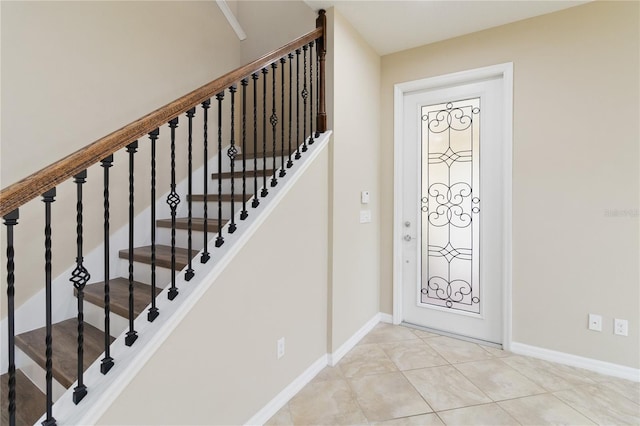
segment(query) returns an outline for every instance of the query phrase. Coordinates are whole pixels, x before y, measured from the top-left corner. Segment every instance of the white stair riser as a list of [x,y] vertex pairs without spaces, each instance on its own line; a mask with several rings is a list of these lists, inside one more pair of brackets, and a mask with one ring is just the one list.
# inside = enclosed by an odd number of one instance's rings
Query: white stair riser
[[[15,351],[15,355],[16,367],[20,369],[38,388],[42,393],[46,394],[46,371],[41,367],[37,363],[18,348],[16,346]],[[54,377],[52,380],[52,396],[53,402],[57,401],[67,390]]]
[[[171,241],[171,228],[158,227],[156,233],[157,243],[165,245],[170,245]],[[176,247],[188,248],[188,231],[183,229],[176,229]],[[198,251],[204,247],[203,232],[201,231],[192,231],[192,249]],[[209,240],[214,232],[210,230],[208,234]]]

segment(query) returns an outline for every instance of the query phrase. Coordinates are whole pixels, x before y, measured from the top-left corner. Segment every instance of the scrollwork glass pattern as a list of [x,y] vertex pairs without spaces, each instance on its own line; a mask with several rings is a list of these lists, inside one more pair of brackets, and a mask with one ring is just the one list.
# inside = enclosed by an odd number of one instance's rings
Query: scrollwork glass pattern
[[422,213],[422,275],[420,300],[422,304],[479,314],[481,309],[479,265],[480,213],[480,196],[479,192],[480,166],[480,97],[426,106],[421,107],[422,129],[422,187],[420,208]]

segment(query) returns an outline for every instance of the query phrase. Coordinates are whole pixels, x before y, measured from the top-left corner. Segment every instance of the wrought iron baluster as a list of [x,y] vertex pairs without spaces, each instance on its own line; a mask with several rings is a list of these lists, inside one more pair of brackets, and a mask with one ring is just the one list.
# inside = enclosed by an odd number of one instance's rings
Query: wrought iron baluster
[[217,169],[218,191],[218,235],[215,242],[215,247],[219,247],[223,245],[224,241],[222,234],[222,158],[222,107],[224,96],[224,91],[216,94],[216,99],[218,102],[218,151],[217,156],[218,162]]
[[309,93],[307,89],[307,57],[308,45],[303,45],[303,90],[301,94],[303,101],[303,137],[302,152],[306,152],[308,148],[307,147],[307,138],[306,134],[307,124],[307,100]]
[[265,197],[268,195],[267,182],[267,147],[266,149],[267,141],[267,129],[266,131],[267,115],[266,103],[267,95],[267,77],[268,71],[267,67],[262,69],[263,79],[263,121],[262,119],[263,127],[263,151],[262,155],[263,159],[263,186],[261,192],[261,197]]
[[281,113],[282,117],[281,134],[281,166],[279,174],[279,177],[283,177],[286,175],[285,164],[285,118],[286,120],[285,111],[285,66],[286,60],[284,57],[280,59],[281,67]]
[[188,243],[188,265],[185,274],[185,280],[190,281],[194,275],[194,271],[192,265],[192,166],[192,148],[193,142],[192,138],[193,130],[193,118],[196,111],[195,107],[194,107],[187,111],[188,123],[188,194],[187,198],[188,214],[187,223]]
[[301,49],[295,49],[296,57],[296,151],[295,158],[296,160],[301,158],[300,149],[300,94],[300,66],[299,62],[301,51]]
[[231,96],[231,109],[230,113],[231,117],[230,124],[230,145],[227,151],[227,155],[230,161],[231,183],[231,219],[229,227],[229,233],[235,232],[237,228],[235,221],[235,174],[234,176],[235,168],[235,159],[237,155],[237,149],[235,145],[235,94],[237,90],[237,85],[232,85],[229,89]]
[[139,141],[135,141],[127,146],[127,151],[129,155],[129,240],[128,263],[129,301],[128,299],[129,309],[129,328],[125,338],[125,344],[130,347],[138,338],[137,333],[134,329],[134,269],[134,182],[134,155],[137,151]]
[[257,135],[257,91],[258,81],[259,77],[257,73],[252,74],[253,86],[253,145],[254,149],[253,160],[254,193],[252,205],[253,208],[257,208],[260,203],[258,196],[258,168],[257,161],[258,157],[257,140],[258,136]]
[[270,121],[272,128],[272,152],[273,168],[274,172],[271,179],[270,183],[271,187],[275,187],[277,184],[276,172],[277,168],[276,162],[277,140],[277,126],[278,120],[276,108],[276,75],[277,63],[275,62],[271,64],[272,70],[272,113],[270,117]]
[[313,40],[309,44],[309,108],[310,106],[309,123],[310,127],[309,128],[310,132],[308,144],[311,145],[316,141],[314,141],[313,118],[314,103],[313,100],[313,63],[314,61],[313,48],[315,44]]
[[157,128],[148,134],[151,142],[151,306],[148,311],[147,318],[149,322],[153,321],[159,316],[159,311],[156,305],[156,142],[159,136],[159,129]]
[[292,91],[293,69],[293,61],[294,55],[291,53],[288,54],[289,64],[289,106],[288,110],[289,114],[288,127],[288,155],[287,168],[293,167],[292,154],[292,122],[293,118],[292,113]]
[[242,209],[240,217],[241,220],[244,220],[248,217],[248,213],[246,207],[246,197],[247,193],[246,176],[246,101],[246,91],[248,83],[248,79],[246,78],[241,80],[242,90]]
[[209,179],[208,170],[208,110],[210,107],[210,98],[202,103],[204,127],[203,131],[204,133],[203,137],[204,165],[204,193],[203,218],[204,228],[203,232],[204,238],[204,248],[200,259],[201,263],[206,263],[210,258],[210,254],[208,251],[208,181]]
[[7,228],[7,247],[6,251],[7,259],[7,305],[8,309],[7,313],[8,331],[8,373],[9,377],[8,382],[8,414],[10,426],[15,426],[16,422],[16,396],[15,351],[15,270],[14,258],[15,254],[14,247],[14,231],[13,227],[18,224],[19,214],[19,210],[17,209],[4,216],[4,223]]
[[101,161],[101,165],[103,168],[103,188],[104,228],[104,257],[103,261],[104,265],[104,301],[105,319],[104,328],[105,348],[104,357],[101,361],[101,373],[105,374],[114,366],[114,361],[110,354],[110,267],[109,258],[110,254],[109,239],[109,221],[110,217],[109,208],[109,169],[113,163],[113,153]]
[[73,402],[77,404],[86,396],[87,390],[83,380],[84,331],[84,314],[83,309],[84,293],[84,289],[90,278],[90,274],[83,264],[83,195],[82,186],[86,181],[87,171],[85,170],[74,176],[74,181],[76,184],[77,199],[76,210],[76,235],[77,249],[76,266],[70,279],[77,293],[77,308],[78,312],[77,317],[77,330],[78,334],[77,341],[77,369],[78,385],[74,388],[73,397]]
[[316,114],[314,117],[313,113],[311,118],[316,117],[316,121],[315,138],[319,138],[320,134],[319,129],[320,105],[320,90],[321,92],[320,83],[320,76],[321,72],[320,65],[320,58],[321,40],[317,40],[315,45],[315,49],[316,67],[317,70],[316,75],[316,94],[317,94],[315,106],[316,108]]
[[177,207],[180,202],[180,197],[176,192],[175,149],[176,129],[178,125],[178,117],[177,117],[169,121],[169,125],[171,132],[171,191],[167,198],[167,203],[171,210],[171,283],[168,295],[168,300],[173,300],[178,294],[178,290],[176,286],[176,217]]
[[46,426],[56,425],[56,421],[52,414],[53,398],[53,385],[52,362],[53,348],[52,331],[52,254],[51,248],[52,244],[51,237],[51,204],[55,201],[56,191],[55,187],[43,194],[43,201],[45,204],[45,297],[45,314],[46,334],[45,338],[46,350],[45,356],[46,356],[45,366],[46,374],[46,419],[42,424]]

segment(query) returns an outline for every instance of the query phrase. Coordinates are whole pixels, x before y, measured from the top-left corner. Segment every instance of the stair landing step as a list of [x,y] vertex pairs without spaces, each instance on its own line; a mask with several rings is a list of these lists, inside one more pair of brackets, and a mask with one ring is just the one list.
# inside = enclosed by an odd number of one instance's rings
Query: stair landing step
[[[164,245],[156,245],[156,266],[171,269],[171,247]],[[151,264],[151,246],[142,246],[134,248],[134,255],[133,257],[135,261],[144,263]],[[188,263],[189,258],[187,249],[179,247],[176,247],[176,269],[179,270],[183,269]],[[128,259],[128,249],[119,251],[119,257],[123,259]],[[199,250],[192,250],[192,256],[196,255]]]
[[[72,318],[52,325],[52,339],[53,343],[52,356],[52,364],[53,376],[64,388],[69,388],[77,378],[77,318]],[[40,366],[44,369],[46,360],[45,355],[46,347],[45,343],[46,329],[42,327],[16,336],[16,345]],[[104,351],[105,338],[103,332],[87,323],[84,323],[84,347],[83,368],[84,372]],[[111,342],[115,339],[110,337]]]
[[[232,177],[236,179],[241,179],[243,174],[241,170],[239,171],[234,171],[233,174],[230,172],[225,172],[221,173],[221,179],[228,179]],[[264,170],[260,168],[257,172],[257,176],[263,176],[265,175],[270,176],[274,174],[274,169],[268,169]],[[246,174],[247,179],[254,176],[254,170],[248,171],[247,169]],[[211,178],[215,180],[218,179],[218,173],[213,171]]]
[[[109,281],[110,299],[110,311],[125,318],[129,318],[129,281],[125,278],[114,278]],[[151,286],[140,282],[134,281],[134,316],[137,317],[151,302]],[[84,292],[86,301],[104,309],[104,282],[97,282],[86,286]],[[162,291],[162,288],[156,288],[156,295]],[[74,292],[77,297],[77,291]]]
[[[33,425],[41,416],[44,413],[46,405],[46,395],[40,391],[37,386],[28,379],[21,370],[16,370],[16,425]],[[0,376],[0,392],[2,396],[1,409],[1,425],[9,425],[8,400],[8,387],[9,373]]]
[[[232,200],[231,194],[221,194],[221,197],[218,196],[218,194],[207,194],[207,202],[217,202],[220,200],[223,202],[231,202]],[[191,197],[187,196],[187,199],[191,198],[191,201],[200,202],[204,201],[204,194],[192,194]],[[234,194],[233,200],[238,203],[242,201],[242,193],[238,194]],[[250,200],[253,195],[252,193],[248,193],[245,197],[245,201]]]
[[[204,231],[204,218],[192,218],[192,230],[197,231]],[[219,228],[218,221],[217,219],[207,218],[207,230],[211,232],[218,232]],[[176,218],[176,229],[188,229],[188,218]],[[167,228],[171,228],[171,219],[161,219],[156,222],[158,227]],[[222,222],[223,227],[229,220],[223,219]],[[198,201],[197,199],[192,201]]]

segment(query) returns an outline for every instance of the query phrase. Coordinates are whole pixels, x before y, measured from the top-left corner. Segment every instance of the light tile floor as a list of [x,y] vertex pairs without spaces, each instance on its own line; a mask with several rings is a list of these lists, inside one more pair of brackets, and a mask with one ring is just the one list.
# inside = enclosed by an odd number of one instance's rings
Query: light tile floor
[[334,367],[327,367],[321,372],[269,421],[267,425],[516,425],[620,425],[625,424],[640,425],[640,384],[580,369],[517,355],[481,345],[404,327],[380,324]]

